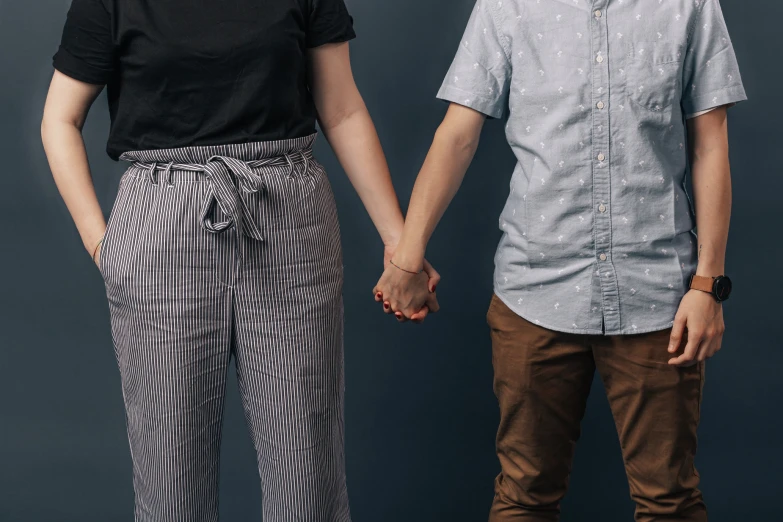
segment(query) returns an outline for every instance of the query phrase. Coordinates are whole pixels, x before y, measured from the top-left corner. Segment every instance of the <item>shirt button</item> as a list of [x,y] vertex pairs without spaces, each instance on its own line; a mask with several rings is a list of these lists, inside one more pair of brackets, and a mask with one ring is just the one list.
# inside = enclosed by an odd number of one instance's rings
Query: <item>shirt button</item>
[[603,254],[600,254],[599,258],[601,261],[605,261],[607,260],[607,256],[606,255],[602,253]]
[[599,153],[601,154],[598,154],[597,159],[602,162],[605,160],[605,155],[603,153]]
[[600,204],[598,208],[601,213],[605,213],[607,209],[607,208],[604,204]]
[[604,59],[602,55],[598,55],[596,59],[598,63],[602,63],[604,60]]
[[596,18],[601,18],[602,14],[601,10],[596,10],[595,13],[594,12]]
[[597,108],[599,109],[603,109],[605,106],[603,102],[601,101],[600,100],[597,104]]

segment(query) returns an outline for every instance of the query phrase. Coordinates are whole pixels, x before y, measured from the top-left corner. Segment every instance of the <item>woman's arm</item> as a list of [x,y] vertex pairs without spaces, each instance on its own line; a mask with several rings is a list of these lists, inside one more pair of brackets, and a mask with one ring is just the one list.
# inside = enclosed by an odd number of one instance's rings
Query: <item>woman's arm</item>
[[[354,80],[350,63],[348,42],[320,46],[310,50],[310,85],[317,110],[321,129],[326,137],[368,212],[385,246],[385,267],[395,251],[404,225],[404,219],[392,183],[387,163],[374,125]],[[425,262],[420,264],[426,271],[422,290],[434,292],[440,276]],[[434,311],[438,308],[435,296],[431,294],[428,298],[429,309]]]
[[[483,114],[460,105],[452,104],[436,133],[431,147],[414,187],[403,231],[394,256],[395,264],[408,270],[415,271],[422,269],[427,244],[434,230],[457,191],[472,160],[478,145],[485,118]],[[382,293],[393,309],[409,317],[420,308],[426,296],[421,291],[415,277],[392,266],[388,266],[375,289]]]
[[[727,108],[722,107],[688,121],[692,177],[695,201],[699,257],[697,275],[712,277],[724,275],[725,261],[732,201],[730,168],[728,147]],[[671,353],[677,351],[687,329],[687,344],[682,355],[669,361],[674,365],[687,365],[713,356],[721,347],[724,326],[722,306],[709,294],[691,289],[683,299],[676,317],[669,349]]]
[[331,146],[363,203],[386,246],[393,248],[398,243],[404,220],[392,183],[387,163],[375,127],[354,81],[350,64],[348,43],[322,45],[310,50],[310,83],[321,129]]
[[89,108],[104,87],[81,82],[55,71],[48,93],[41,126],[42,141],[56,185],[74,221],[86,249],[98,264],[99,242],[105,230],[105,220],[94,190],[85,147],[81,133]]

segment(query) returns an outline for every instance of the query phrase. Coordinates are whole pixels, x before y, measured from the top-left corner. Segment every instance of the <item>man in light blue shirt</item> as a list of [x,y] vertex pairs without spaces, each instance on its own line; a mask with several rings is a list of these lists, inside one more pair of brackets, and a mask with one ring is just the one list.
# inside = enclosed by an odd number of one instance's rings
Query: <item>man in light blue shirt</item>
[[[510,194],[499,223],[503,233],[496,256],[495,291],[488,318],[492,329],[496,392],[502,409],[497,448],[502,467],[490,520],[557,521],[587,395],[596,367],[604,382],[618,427],[638,521],[707,519],[693,463],[705,360],[719,350],[724,326],[721,303],[732,290],[724,268],[731,198],[726,119],[726,108],[746,98],[738,66],[718,0],[479,0],[438,97],[452,103],[415,186],[402,239],[376,290],[399,320],[419,319],[428,288],[421,270],[427,241],[470,165],[485,118],[506,118],[507,139],[518,160],[512,176]],[[693,180],[695,209],[685,183],[689,174]]]

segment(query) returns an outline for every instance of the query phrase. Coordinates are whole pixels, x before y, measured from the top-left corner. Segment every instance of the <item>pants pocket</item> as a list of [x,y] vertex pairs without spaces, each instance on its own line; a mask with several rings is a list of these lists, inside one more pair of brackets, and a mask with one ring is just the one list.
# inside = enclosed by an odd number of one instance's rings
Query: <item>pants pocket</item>
[[118,216],[123,208],[127,206],[128,194],[127,185],[128,173],[126,172],[121,179],[119,184],[117,196],[110,212],[103,238],[98,263],[98,267],[104,281],[108,281],[110,264],[109,255],[112,249],[113,242],[114,230],[120,217]]

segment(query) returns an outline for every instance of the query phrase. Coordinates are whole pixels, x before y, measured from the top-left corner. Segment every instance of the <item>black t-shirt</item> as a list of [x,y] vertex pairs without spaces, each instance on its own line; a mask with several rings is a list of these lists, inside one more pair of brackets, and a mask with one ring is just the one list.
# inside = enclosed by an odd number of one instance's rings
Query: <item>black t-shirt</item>
[[315,132],[316,112],[307,81],[307,49],[330,43],[347,41],[355,37],[352,21],[342,0],[72,0],[60,47],[53,59],[55,69],[85,83],[106,85],[112,122],[107,151],[114,160],[124,151],[253,142],[301,137]]

